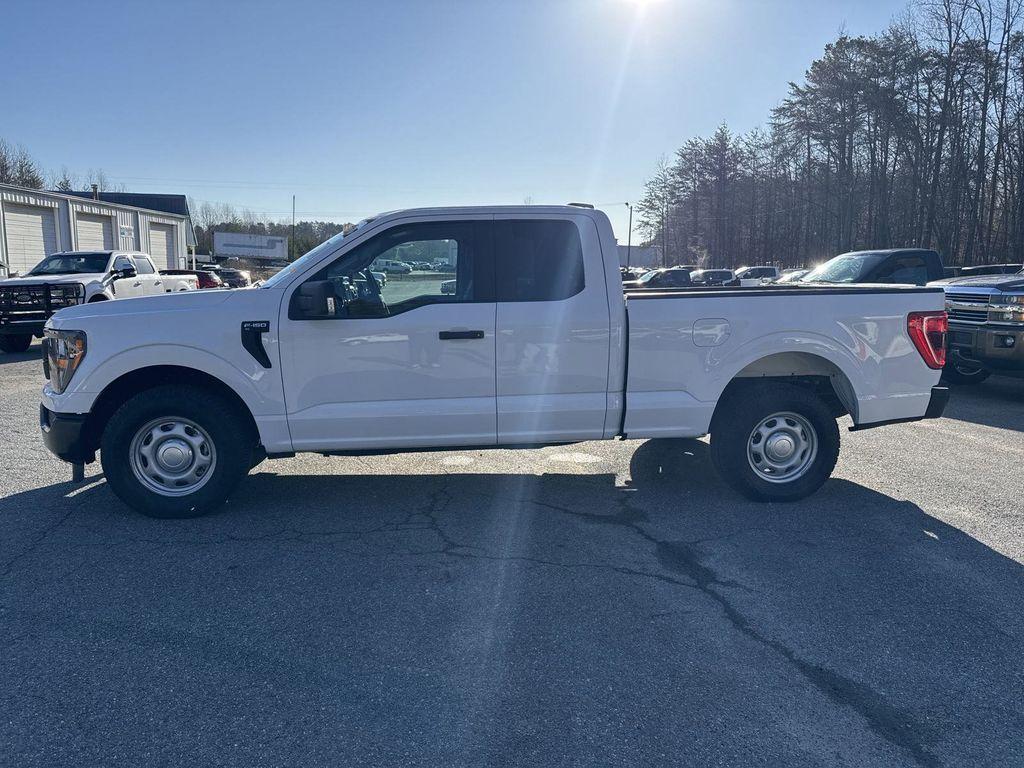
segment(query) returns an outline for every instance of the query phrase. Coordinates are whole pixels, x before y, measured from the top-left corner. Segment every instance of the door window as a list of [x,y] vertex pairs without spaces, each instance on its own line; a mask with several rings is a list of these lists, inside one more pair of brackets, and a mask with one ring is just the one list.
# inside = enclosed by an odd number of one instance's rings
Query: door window
[[[469,221],[407,224],[394,227],[358,246],[318,273],[311,280],[329,282],[334,295],[335,317],[388,317],[431,304],[493,301],[493,274],[486,252],[488,223]],[[412,269],[411,262],[430,263],[430,270]]]
[[880,270],[878,276],[871,282],[877,282],[901,284],[911,284],[924,285],[928,280],[927,268],[924,258],[920,256],[901,256],[891,260],[891,262]]
[[135,264],[137,269],[137,273],[141,275],[154,274],[154,269],[148,258],[142,257],[135,258]]
[[495,247],[497,286],[497,302],[559,301],[580,293],[584,287],[584,266],[582,246],[576,225],[568,221],[546,220],[501,220],[495,222]]

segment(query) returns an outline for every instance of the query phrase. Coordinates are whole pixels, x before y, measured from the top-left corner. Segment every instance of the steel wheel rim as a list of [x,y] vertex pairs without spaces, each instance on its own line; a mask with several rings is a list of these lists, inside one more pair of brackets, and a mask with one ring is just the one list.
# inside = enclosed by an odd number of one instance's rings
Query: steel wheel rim
[[762,419],[752,431],[747,442],[747,456],[750,467],[760,479],[774,483],[792,482],[805,475],[812,465],[817,455],[818,441],[816,431],[807,418],[793,412],[779,412]]
[[129,458],[132,471],[137,480],[149,490],[161,496],[178,497],[196,492],[208,482],[216,466],[216,452],[214,443],[205,429],[192,420],[182,417],[173,416],[153,419],[136,431],[129,448]]

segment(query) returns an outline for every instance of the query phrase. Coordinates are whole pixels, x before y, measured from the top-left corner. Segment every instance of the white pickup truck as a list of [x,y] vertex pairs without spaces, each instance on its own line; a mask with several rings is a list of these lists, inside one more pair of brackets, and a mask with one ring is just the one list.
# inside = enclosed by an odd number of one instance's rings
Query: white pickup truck
[[33,336],[41,338],[46,320],[57,310],[74,305],[117,299],[152,295],[197,289],[196,276],[166,276],[159,274],[149,256],[143,253],[124,251],[57,252],[47,257],[25,275],[0,280],[0,350],[10,353],[26,351],[31,344]]
[[[382,215],[320,245],[252,291],[187,292],[163,298],[83,305],[60,311],[47,323],[41,413],[43,440],[55,455],[75,463],[92,462],[98,449],[107,481],[121,499],[144,514],[169,517],[198,515],[220,505],[244,475],[261,460],[307,452],[350,454],[557,444],[598,439],[692,437],[710,434],[712,458],[723,477],[742,493],[759,500],[794,500],[812,493],[831,475],[839,449],[838,415],[850,413],[855,429],[940,416],[948,393],[937,385],[943,363],[946,322],[942,289],[895,286],[712,288],[622,293],[613,228],[604,214],[586,207],[527,207],[413,209]],[[454,290],[441,290],[451,275],[413,274],[381,288],[373,273],[381,261],[443,254],[454,267]]]

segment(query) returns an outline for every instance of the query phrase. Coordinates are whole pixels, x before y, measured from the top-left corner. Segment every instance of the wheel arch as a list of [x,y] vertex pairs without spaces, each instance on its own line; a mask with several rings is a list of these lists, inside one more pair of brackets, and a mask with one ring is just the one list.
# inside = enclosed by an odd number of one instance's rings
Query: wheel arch
[[122,404],[136,394],[170,382],[195,386],[217,392],[237,411],[253,441],[254,448],[260,444],[260,436],[256,420],[251,410],[244,400],[231,386],[210,373],[181,365],[151,365],[124,373],[107,384],[96,399],[86,421],[84,434],[91,450],[98,448],[102,434],[111,417]]
[[837,417],[849,414],[857,421],[858,415],[858,402],[852,381],[842,367],[833,360],[815,352],[785,351],[771,354],[758,358],[744,365],[730,380],[719,397],[711,420],[713,424],[724,403],[750,384],[768,381],[777,381],[798,386],[815,392],[826,402]]

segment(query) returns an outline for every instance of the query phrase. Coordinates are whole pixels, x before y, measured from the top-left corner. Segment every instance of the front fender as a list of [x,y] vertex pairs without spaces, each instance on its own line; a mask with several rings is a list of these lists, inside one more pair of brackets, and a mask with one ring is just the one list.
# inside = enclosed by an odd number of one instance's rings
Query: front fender
[[280,396],[280,379],[276,370],[255,366],[249,371],[243,370],[224,359],[198,347],[181,344],[149,344],[123,350],[108,357],[98,356],[102,360],[93,367],[88,365],[88,353],[82,370],[77,372],[68,389],[61,395],[50,394],[48,407],[56,411],[84,413],[91,409],[92,404],[104,389],[123,375],[144,368],[159,366],[178,366],[203,372],[221,381],[237,393],[246,403],[255,416],[284,414],[284,406]]

